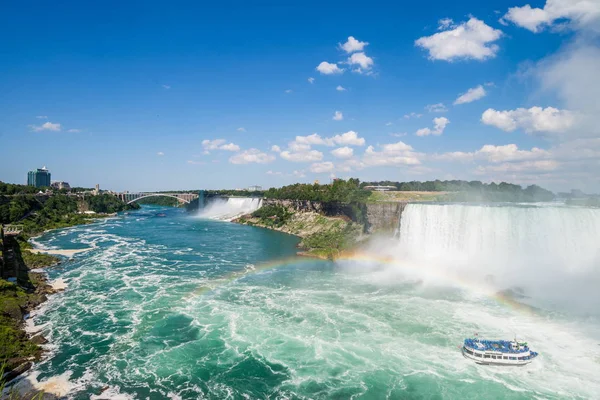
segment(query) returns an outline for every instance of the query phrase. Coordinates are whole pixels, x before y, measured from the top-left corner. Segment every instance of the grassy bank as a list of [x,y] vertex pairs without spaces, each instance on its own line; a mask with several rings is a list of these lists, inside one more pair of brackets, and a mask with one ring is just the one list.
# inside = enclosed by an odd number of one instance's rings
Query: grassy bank
[[257,226],[275,230],[295,235],[302,239],[299,245],[303,255],[332,259],[339,255],[340,253],[353,247],[361,237],[363,227],[342,217],[329,217],[313,212],[293,212],[282,206],[274,205],[269,205],[263,207],[251,214],[239,218],[235,222],[252,226]]

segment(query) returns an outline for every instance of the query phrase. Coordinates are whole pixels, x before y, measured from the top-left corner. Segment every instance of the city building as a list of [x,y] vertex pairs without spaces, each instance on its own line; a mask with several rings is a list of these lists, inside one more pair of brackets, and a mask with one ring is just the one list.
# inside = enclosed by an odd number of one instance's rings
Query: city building
[[29,171],[27,177],[27,185],[37,187],[51,187],[51,174],[46,167],[36,169],[35,171]]
[[100,188],[98,183],[97,185],[96,183],[95,188],[93,191],[93,195],[97,195],[100,194]]
[[261,191],[262,189],[262,187],[257,185],[253,186],[249,186],[247,190],[250,191]]
[[377,185],[373,185],[371,186],[365,186],[364,188],[365,190],[378,191],[396,191],[398,187],[394,186]]
[[54,181],[53,183],[52,181],[51,187],[54,189],[60,190],[63,189],[70,190],[71,187],[70,186],[68,182],[58,181]]

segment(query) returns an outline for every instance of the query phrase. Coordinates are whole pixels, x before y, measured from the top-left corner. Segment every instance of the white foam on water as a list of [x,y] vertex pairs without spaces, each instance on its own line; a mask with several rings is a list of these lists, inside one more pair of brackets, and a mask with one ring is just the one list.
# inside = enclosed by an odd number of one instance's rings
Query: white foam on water
[[230,221],[243,215],[252,213],[262,206],[262,199],[257,198],[230,197],[226,199],[215,199],[211,202],[207,204],[204,208],[199,210],[197,214],[198,218],[203,218],[227,221]]

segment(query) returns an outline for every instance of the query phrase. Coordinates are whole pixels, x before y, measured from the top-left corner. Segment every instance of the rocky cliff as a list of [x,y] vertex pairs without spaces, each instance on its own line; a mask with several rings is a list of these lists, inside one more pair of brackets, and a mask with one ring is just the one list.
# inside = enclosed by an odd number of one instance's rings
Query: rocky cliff
[[393,233],[398,229],[402,212],[408,203],[404,202],[387,202],[385,203],[369,203],[365,204],[367,225],[366,230],[367,233]]

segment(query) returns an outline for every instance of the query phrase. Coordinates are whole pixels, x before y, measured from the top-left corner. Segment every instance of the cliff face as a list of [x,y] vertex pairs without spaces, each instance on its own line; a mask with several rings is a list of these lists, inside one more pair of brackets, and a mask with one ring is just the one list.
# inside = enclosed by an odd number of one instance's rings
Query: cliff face
[[398,228],[401,214],[407,204],[406,202],[391,202],[356,204],[349,204],[329,203],[299,200],[291,200],[263,199],[263,206],[268,205],[282,206],[286,208],[291,212],[310,213],[316,213],[331,217],[341,217],[363,225],[366,233],[373,233],[377,232],[386,233],[393,233]]
[[366,209],[366,218],[368,222],[367,233],[383,232],[388,233],[393,233],[398,229],[401,216],[402,213],[407,204],[406,202],[397,202],[391,203],[368,203],[365,205]]

